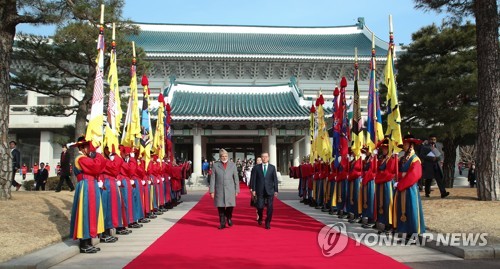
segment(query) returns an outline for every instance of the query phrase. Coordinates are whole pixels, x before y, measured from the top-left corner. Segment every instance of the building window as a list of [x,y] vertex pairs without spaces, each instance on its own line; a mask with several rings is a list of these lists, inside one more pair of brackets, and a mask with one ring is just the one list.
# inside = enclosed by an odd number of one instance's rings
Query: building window
[[70,97],[58,98],[44,96],[40,96],[38,97],[37,98],[37,105],[70,105],[70,101],[71,101]]

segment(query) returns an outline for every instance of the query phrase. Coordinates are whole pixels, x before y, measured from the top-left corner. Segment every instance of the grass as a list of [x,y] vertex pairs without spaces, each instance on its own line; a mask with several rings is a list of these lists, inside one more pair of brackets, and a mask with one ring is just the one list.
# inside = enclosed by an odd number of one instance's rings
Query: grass
[[449,233],[453,232],[458,233],[488,233],[488,244],[500,244],[500,229],[497,228],[500,221],[500,201],[477,201],[477,190],[474,188],[454,188],[446,190],[450,192],[450,196],[444,199],[440,199],[439,191],[435,189],[429,198],[422,197],[422,201],[426,226],[428,230],[434,232]]
[[12,192],[12,200],[0,201],[0,211],[3,215],[0,219],[0,239],[0,250],[0,262],[6,261],[29,253],[55,243],[59,242],[69,237],[69,223],[70,215],[74,194],[67,191],[56,193],[52,191],[40,192],[21,191],[17,192]]

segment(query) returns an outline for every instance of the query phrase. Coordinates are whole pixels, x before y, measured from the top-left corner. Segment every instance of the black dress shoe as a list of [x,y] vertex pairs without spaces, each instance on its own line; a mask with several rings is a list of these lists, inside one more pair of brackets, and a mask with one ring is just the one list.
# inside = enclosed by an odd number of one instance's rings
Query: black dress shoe
[[55,192],[61,192],[61,190],[55,190]]
[[258,222],[258,225],[262,225],[262,220],[260,219],[256,222]]
[[430,195],[426,193],[425,196],[426,197],[430,197]]
[[268,230],[272,227],[270,227],[270,223],[266,223],[265,225],[265,229],[269,229]]
[[119,240],[117,239],[119,238],[111,236],[107,235],[109,236],[103,236],[100,238],[100,242],[103,243],[114,243]]
[[90,246],[86,246],[84,247],[80,247],[80,253],[86,253],[90,254],[97,253],[97,251],[94,247]]
[[447,198],[445,197],[449,196],[450,193],[448,192],[443,193],[445,194],[441,194],[441,198]]
[[227,222],[229,227],[233,226],[233,224],[231,219],[227,219]]

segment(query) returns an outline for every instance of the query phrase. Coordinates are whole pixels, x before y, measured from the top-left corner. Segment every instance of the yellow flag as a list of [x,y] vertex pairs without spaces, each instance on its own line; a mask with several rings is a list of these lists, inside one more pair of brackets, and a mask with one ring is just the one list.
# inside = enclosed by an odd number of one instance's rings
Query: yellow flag
[[399,107],[396,85],[395,80],[393,64],[394,60],[394,47],[393,43],[391,43],[388,51],[387,62],[384,70],[385,84],[388,90],[386,101],[387,105],[388,124],[386,132],[386,135],[389,135],[389,141],[390,139],[389,148],[389,152],[397,153],[402,150],[398,146],[403,144],[401,132],[401,117]]
[[160,93],[158,99],[159,104],[156,128],[156,130],[153,141],[153,146],[154,152],[159,155],[158,156],[160,160],[164,160],[163,159],[165,155],[165,123],[164,102],[164,98],[162,94],[163,93]]
[[315,113],[316,111],[314,105],[312,105],[310,111],[310,153],[309,155],[310,163],[314,163],[316,157],[315,134]]
[[138,139],[141,138],[140,118],[139,109],[138,94],[137,79],[136,70],[135,59],[134,57],[131,69],[130,96],[128,102],[128,106],[122,139],[122,145],[137,148],[138,146]]
[[332,148],[329,137],[324,118],[324,111],[323,107],[324,101],[322,94],[320,94],[317,103],[317,110],[318,128],[317,126],[318,131],[316,139],[316,153],[317,157],[319,157],[324,161],[329,162],[332,158]]

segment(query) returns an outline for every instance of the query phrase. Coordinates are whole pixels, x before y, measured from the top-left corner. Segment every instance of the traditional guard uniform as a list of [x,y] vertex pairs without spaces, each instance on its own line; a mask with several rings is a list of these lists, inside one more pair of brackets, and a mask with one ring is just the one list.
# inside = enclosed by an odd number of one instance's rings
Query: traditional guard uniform
[[350,222],[359,222],[362,211],[362,206],[360,192],[360,187],[362,179],[362,175],[363,167],[362,159],[363,158],[359,157],[351,162],[348,180],[348,190],[347,199],[348,197],[347,206],[347,211],[350,215]]
[[335,163],[333,160],[330,164],[329,173],[327,178],[328,184],[327,193],[326,191],[327,200],[326,204],[327,204],[326,208],[328,211],[330,215],[332,215],[337,211],[336,207],[335,196],[334,198],[335,184],[335,180],[337,173],[337,171],[335,167]]
[[171,176],[171,163],[167,161],[167,163],[166,161],[162,167],[163,175],[163,176],[165,180],[164,188],[165,196],[165,202],[166,200],[165,207],[166,209],[170,209],[173,208],[171,201],[172,201],[172,195]]
[[336,200],[337,209],[337,213],[340,218],[348,217],[346,210],[347,200],[347,195],[349,171],[349,162],[347,157],[343,157],[337,170],[336,182],[335,184],[336,186],[334,195]]
[[141,194],[142,200],[141,200],[144,208],[144,212],[145,216],[149,219],[156,218],[156,216],[152,213],[150,197],[150,189],[148,181],[149,181],[147,173],[145,169],[145,161],[141,159],[140,163],[137,167],[137,172],[140,179],[141,177]]
[[130,234],[132,231],[127,229],[128,226],[134,222],[133,211],[132,187],[130,184],[130,177],[129,179],[130,171],[130,167],[128,162],[130,157],[130,151],[131,150],[124,146],[120,152],[124,160],[124,161],[120,167],[120,172],[117,178],[121,182],[120,191],[121,189],[122,205],[123,226],[116,229],[117,234],[124,235]]
[[106,165],[104,170],[100,177],[103,181],[104,187],[101,191],[104,215],[105,230],[101,235],[100,241],[106,243],[115,242],[119,239],[117,237],[111,236],[110,229],[114,228],[123,227],[122,216],[122,210],[120,189],[121,183],[117,178],[120,171],[121,166],[123,162],[122,158],[114,153],[109,153],[109,159],[105,159]]
[[133,217],[134,223],[129,224],[129,228],[139,228],[143,226],[139,223],[145,223],[150,221],[144,221],[144,212],[142,202],[141,190],[141,186],[140,181],[138,175],[138,166],[137,161],[135,158],[135,152],[133,155],[131,154],[128,159],[128,163],[129,169],[128,168],[129,176],[129,181],[132,188],[132,199],[133,213]]
[[301,171],[302,179],[304,183],[304,196],[303,198],[304,204],[310,204],[312,201],[312,185],[314,170],[313,165],[306,161],[306,163],[302,164],[300,167]]
[[173,206],[176,206],[180,200],[180,196],[182,187],[181,180],[182,182],[182,166],[173,165],[171,168],[172,174],[172,191],[173,189],[172,202]]
[[410,147],[404,156],[400,158],[398,180],[395,186],[396,190],[394,198],[393,218],[393,224],[396,232],[406,234],[408,239],[413,234],[421,234],[425,232],[425,224],[421,200],[418,187],[418,182],[422,175],[422,165],[420,160],[413,150],[413,146],[421,143],[421,140],[416,139],[411,135],[405,135],[403,144],[409,143]]
[[364,147],[366,154],[369,154],[366,159],[364,163],[363,172],[362,186],[361,190],[362,206],[362,214],[364,221],[363,228],[372,228],[374,225],[376,220],[375,195],[375,178],[377,170],[377,156],[370,153],[367,148]]
[[377,223],[383,224],[385,232],[389,232],[392,228],[393,220],[392,214],[394,190],[393,186],[396,175],[398,162],[396,156],[390,156],[387,152],[383,152],[388,150],[388,145],[389,141],[386,139],[379,142],[377,146],[379,152],[382,152],[378,161],[378,167],[375,179],[376,189],[376,205]]
[[105,167],[105,159],[100,153],[91,153],[95,156],[92,158],[85,154],[90,154],[91,141],[86,141],[84,136],[78,138],[77,142],[72,144],[71,147],[78,147],[80,151],[79,156],[76,157],[73,167],[73,171],[78,181],[76,185],[74,200],[72,208],[71,217],[70,236],[74,239],[80,239],[80,253],[95,253],[101,249],[91,245],[91,238],[96,238],[100,233],[104,232],[104,215],[102,205],[100,187],[97,181],[97,177],[101,174]]

